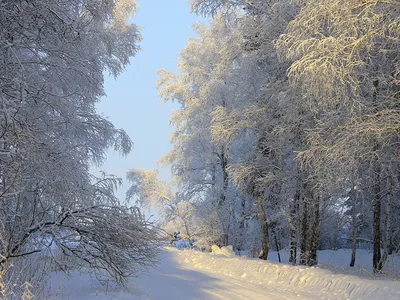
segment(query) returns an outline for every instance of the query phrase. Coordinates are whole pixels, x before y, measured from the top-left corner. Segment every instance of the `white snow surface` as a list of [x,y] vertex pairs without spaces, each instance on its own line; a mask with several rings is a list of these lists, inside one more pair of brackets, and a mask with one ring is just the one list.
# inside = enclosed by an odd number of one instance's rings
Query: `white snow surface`
[[351,275],[336,274],[324,269],[316,267],[291,266],[286,264],[234,256],[226,256],[222,253],[214,254],[203,253],[195,250],[179,250],[175,248],[166,247],[161,255],[159,265],[149,270],[147,274],[131,280],[128,285],[127,289],[123,290],[115,286],[103,286],[90,278],[88,274],[75,274],[71,277],[66,277],[60,273],[55,273],[51,281],[50,294],[46,299],[99,299],[103,300],[116,299],[148,300],[153,299],[249,299],[254,300],[269,299],[273,300],[286,299],[400,299],[400,282],[396,281],[374,280],[361,279]]

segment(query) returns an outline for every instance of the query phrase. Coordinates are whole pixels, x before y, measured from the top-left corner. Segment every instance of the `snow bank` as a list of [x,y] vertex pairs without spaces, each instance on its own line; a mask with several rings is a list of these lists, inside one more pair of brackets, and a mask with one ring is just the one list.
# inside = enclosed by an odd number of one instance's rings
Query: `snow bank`
[[[362,278],[368,279],[391,280],[400,280],[400,255],[395,253],[389,257],[383,267],[383,273],[379,275],[373,273],[372,255],[373,256],[372,251],[361,249],[357,249],[356,259],[356,263],[354,267],[349,266],[351,255],[351,249],[340,249],[336,250],[326,250],[318,251],[318,259],[319,267],[330,270],[334,273],[338,273],[350,275],[355,275]],[[289,251],[285,250],[281,250],[280,255],[283,262],[288,262],[289,258]],[[269,253],[268,260],[278,262],[278,256],[276,251],[270,251]]]
[[310,291],[314,290],[317,293],[329,295],[335,299],[377,299],[381,298],[390,299],[400,299],[400,282],[395,282],[379,280],[371,280],[361,279],[355,276],[335,274],[329,271],[315,267],[293,266],[255,259],[248,259],[244,257],[229,257],[217,256],[192,250],[184,250],[177,253],[179,260],[183,263],[210,273],[221,274],[242,279],[247,281],[265,284],[267,286],[280,286],[284,288],[290,287]]
[[220,248],[220,247],[216,245],[212,245],[211,248],[212,252],[211,253],[215,255],[221,255],[229,257],[235,256],[235,254],[233,250],[233,246],[229,245],[225,247]]

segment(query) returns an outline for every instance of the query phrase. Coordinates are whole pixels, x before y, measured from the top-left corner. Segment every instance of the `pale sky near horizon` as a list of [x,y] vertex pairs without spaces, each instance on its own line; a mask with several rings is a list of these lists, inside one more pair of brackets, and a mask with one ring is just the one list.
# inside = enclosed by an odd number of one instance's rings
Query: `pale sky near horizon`
[[[192,28],[193,23],[206,20],[190,13],[190,8],[187,0],[176,0],[172,1],[160,0],[139,0],[139,8],[133,20],[136,25],[140,26],[143,39],[140,45],[142,49],[135,57],[131,58],[131,63],[127,68],[117,79],[106,77],[105,82],[106,95],[97,106],[98,112],[109,118],[117,128],[124,128],[134,143],[133,151],[125,158],[109,150],[108,158],[104,165],[93,172],[98,176],[98,169],[125,178],[127,170],[136,168],[153,169],[157,168],[157,160],[171,149],[169,142],[170,135],[173,129],[169,124],[171,110],[180,108],[177,104],[162,104],[157,96],[156,82],[157,78],[157,70],[162,69],[177,72],[178,56],[181,51],[186,45],[188,39],[197,35]],[[116,193],[120,200],[124,200],[126,191],[128,187],[128,182],[124,181],[124,186]],[[160,178],[170,180],[169,168],[160,170]]]

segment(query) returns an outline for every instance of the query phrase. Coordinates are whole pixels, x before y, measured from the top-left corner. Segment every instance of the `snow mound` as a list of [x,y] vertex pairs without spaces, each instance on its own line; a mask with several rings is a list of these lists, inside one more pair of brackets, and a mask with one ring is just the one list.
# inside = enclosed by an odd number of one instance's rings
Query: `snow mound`
[[235,256],[235,254],[233,250],[233,246],[229,245],[225,247],[220,247],[216,245],[213,245],[211,246],[212,254],[217,255],[221,255],[229,257],[231,257]]
[[[292,289],[301,291],[311,293],[319,297],[333,295],[335,299],[400,299],[400,282],[396,282],[380,280],[371,280],[361,279],[355,276],[339,274],[335,274],[327,270],[316,267],[293,266],[286,264],[282,264],[256,259],[248,259],[244,257],[230,257],[216,256],[193,250],[186,250],[178,252],[179,260],[183,263],[190,264],[192,268],[197,268],[210,273],[234,277],[238,279],[253,282],[257,282],[266,286],[271,286],[280,287],[283,289]],[[222,254],[223,250],[217,247],[213,247],[213,254]],[[231,253],[227,246],[227,253]]]

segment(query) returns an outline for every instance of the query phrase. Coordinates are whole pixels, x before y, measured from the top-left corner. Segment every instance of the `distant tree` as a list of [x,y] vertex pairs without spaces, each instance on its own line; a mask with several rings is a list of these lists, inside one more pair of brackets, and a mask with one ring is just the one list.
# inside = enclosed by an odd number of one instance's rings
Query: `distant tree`
[[157,177],[158,173],[156,170],[135,169],[127,171],[127,178],[131,185],[127,191],[126,196],[126,201],[135,200],[137,204],[145,208],[156,208],[160,214],[164,219],[164,222],[177,221],[182,223],[185,229],[187,237],[188,237],[191,244],[192,236],[190,226],[190,222],[193,212],[193,205],[189,201],[184,199],[179,193],[174,193],[173,188],[173,184],[162,180]]

